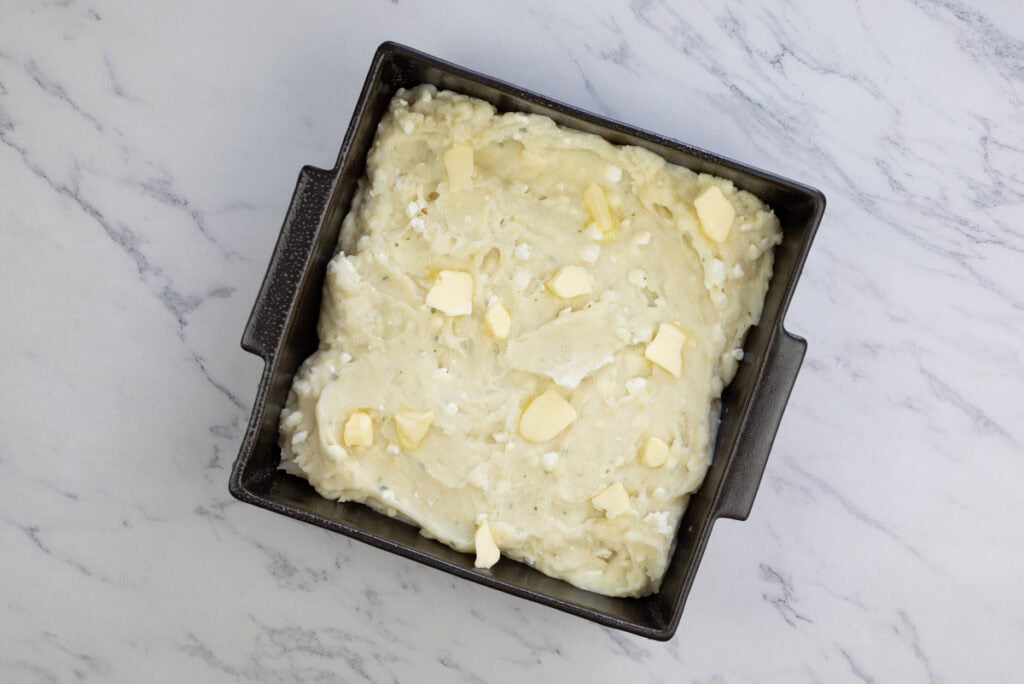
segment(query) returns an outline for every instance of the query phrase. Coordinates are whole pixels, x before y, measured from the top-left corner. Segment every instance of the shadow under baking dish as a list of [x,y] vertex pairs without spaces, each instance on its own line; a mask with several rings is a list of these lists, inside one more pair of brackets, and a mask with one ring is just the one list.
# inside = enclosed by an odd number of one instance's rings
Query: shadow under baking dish
[[[674,634],[715,519],[720,517],[746,520],[807,344],[783,330],[782,321],[825,206],[824,196],[815,189],[574,108],[393,43],[384,43],[376,51],[334,169],[303,168],[264,280],[242,339],[242,347],[266,360],[248,427],[230,478],[229,492],[240,500],[320,526],[464,578],[613,627],[654,639],[667,640]],[[721,420],[711,465],[701,489],[692,496],[679,530],[675,549],[659,593],[643,598],[611,598],[586,591],[505,558],[488,571],[473,568],[473,555],[459,553],[440,543],[420,536],[417,529],[359,505],[322,499],[306,481],[279,470],[278,422],[296,369],[319,346],[316,329],[325,273],[379,122],[397,89],[428,83],[486,100],[502,111],[518,111],[546,115],[561,125],[600,135],[614,144],[642,146],[675,164],[724,177],[769,203],[780,220],[784,239],[775,251],[775,268],[760,324],[749,331],[740,368],[721,399]]]

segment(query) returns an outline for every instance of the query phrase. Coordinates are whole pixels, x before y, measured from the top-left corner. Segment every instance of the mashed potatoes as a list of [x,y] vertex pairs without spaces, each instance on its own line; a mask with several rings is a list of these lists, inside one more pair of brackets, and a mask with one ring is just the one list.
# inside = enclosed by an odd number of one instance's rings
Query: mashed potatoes
[[638,147],[616,147],[598,137],[562,128],[544,116],[499,113],[482,101],[425,86],[397,94],[382,122],[327,277],[319,326],[320,346],[298,372],[281,421],[282,464],[331,499],[360,502],[420,527],[423,534],[475,555],[478,567],[490,567],[503,555],[595,593],[638,597],[658,589],[687,499],[700,485],[707,469],[721,391],[735,373],[745,331],[759,319],[772,267],[772,249],[781,238],[777,219],[761,201],[720,178],[692,173]]

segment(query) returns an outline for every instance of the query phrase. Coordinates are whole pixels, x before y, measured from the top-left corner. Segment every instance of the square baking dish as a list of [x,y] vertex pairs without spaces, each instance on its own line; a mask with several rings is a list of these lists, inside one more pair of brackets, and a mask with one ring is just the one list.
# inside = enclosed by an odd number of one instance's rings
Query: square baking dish
[[[332,530],[449,573],[619,629],[653,639],[667,640],[674,634],[715,519],[746,519],[753,503],[774,438],[806,349],[806,342],[785,332],[782,321],[825,206],[825,197],[815,189],[583,111],[449,63],[390,41],[381,45],[374,56],[335,166],[330,171],[306,166],[301,170],[292,201],[242,340],[242,347],[266,361],[249,424],[230,478],[229,492],[240,500]],[[489,101],[499,110],[543,114],[564,126],[599,135],[615,144],[642,146],[676,164],[723,177],[768,202],[780,220],[784,239],[775,251],[775,267],[760,324],[749,331],[740,368],[721,400],[721,418],[712,463],[702,487],[693,495],[681,523],[674,552],[659,593],[643,598],[612,598],[582,590],[506,558],[488,571],[473,568],[473,557],[421,536],[417,529],[358,504],[334,502],[321,497],[306,481],[279,470],[278,422],[296,369],[319,346],[316,329],[326,266],[331,257],[379,122],[396,90],[426,83]]]

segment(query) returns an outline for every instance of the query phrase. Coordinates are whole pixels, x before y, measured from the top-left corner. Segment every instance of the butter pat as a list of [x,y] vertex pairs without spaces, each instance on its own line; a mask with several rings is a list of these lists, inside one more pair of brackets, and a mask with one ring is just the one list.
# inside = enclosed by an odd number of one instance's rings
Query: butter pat
[[469,272],[442,270],[426,297],[426,304],[450,316],[464,316],[472,313],[473,279]]
[[646,348],[645,357],[678,378],[682,373],[682,350],[687,340],[686,333],[676,326],[670,323],[662,323],[659,327],[654,339]]
[[373,443],[373,427],[372,420],[369,414],[365,412],[360,411],[352,413],[345,424],[343,438],[345,445],[349,447],[358,446],[371,446]]
[[695,198],[694,203],[704,233],[716,242],[722,243],[728,238],[735,216],[735,209],[717,185],[711,185],[703,191]]
[[548,289],[558,297],[567,299],[593,292],[592,283],[588,272],[580,266],[562,266],[548,284]]
[[469,186],[474,169],[473,149],[466,145],[456,144],[444,153],[444,163],[447,174],[449,187],[453,190],[459,190]]
[[631,511],[629,496],[627,491],[621,482],[617,482],[610,485],[594,496],[591,500],[594,506],[600,510],[604,511],[607,517],[614,517]]
[[655,436],[650,436],[640,452],[640,461],[646,466],[652,468],[659,468],[667,462],[669,455],[669,447],[666,442]]
[[556,390],[548,390],[531,401],[520,418],[519,431],[523,438],[532,442],[546,442],[560,433],[576,420],[578,416],[574,408]]
[[475,534],[475,544],[476,556],[474,564],[475,568],[489,568],[495,565],[500,558],[500,551],[494,539],[493,535],[487,522],[485,520],[480,522]]
[[405,409],[396,413],[394,417],[398,439],[403,448],[410,450],[418,448],[428,432],[435,418],[435,414],[431,411],[420,411],[409,409]]
[[603,234],[607,234],[614,230],[617,226],[603,188],[595,183],[591,183],[583,195],[584,205],[592,220]]
[[498,340],[504,340],[508,338],[511,330],[511,319],[509,313],[500,302],[494,301],[488,308],[484,316],[484,320],[488,334]]

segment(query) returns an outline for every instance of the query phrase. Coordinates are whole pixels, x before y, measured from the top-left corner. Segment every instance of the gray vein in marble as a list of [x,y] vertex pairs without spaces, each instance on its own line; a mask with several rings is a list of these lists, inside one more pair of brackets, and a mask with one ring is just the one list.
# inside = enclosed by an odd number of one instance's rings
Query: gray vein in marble
[[600,50],[597,54],[597,58],[613,63],[627,71],[635,76],[639,75],[633,59],[633,55],[629,43],[624,40],[620,40],[614,48]]
[[615,116],[615,110],[602,98],[593,84],[587,76],[582,66],[577,58],[570,51],[570,57],[575,65],[584,86],[585,90],[601,113],[610,116]]
[[901,624],[893,626],[893,630],[902,636],[906,631],[906,637],[912,650],[914,655],[923,668],[928,680],[929,684],[939,684],[942,680],[935,672],[932,665],[931,660],[928,655],[924,650],[921,644],[917,628],[907,612],[903,610],[898,610],[898,616]]
[[778,590],[776,594],[764,593],[761,597],[772,604],[786,623],[791,627],[797,627],[797,621],[813,625],[813,620],[800,613],[793,605],[796,601],[794,589],[791,581],[780,572],[763,562],[760,566],[760,578],[774,587]]
[[862,523],[867,525],[896,543],[923,563],[934,569],[935,567],[931,560],[920,551],[883,522],[864,511],[831,485],[800,466],[789,462],[788,467],[813,485],[816,490],[832,498],[849,514]]
[[241,411],[245,411],[249,405],[237,396],[226,386],[214,378],[208,369],[204,358],[193,352],[192,357],[194,364],[199,370],[208,383],[220,392],[233,406]]
[[550,25],[551,17],[544,17],[534,11],[537,22],[556,44],[561,46],[574,65],[586,93],[593,103],[595,108],[603,114],[611,116],[615,115],[614,109],[609,104],[601,95],[588,76],[584,68],[571,46],[561,41],[557,31]]
[[20,672],[27,676],[34,676],[35,680],[23,679],[19,676],[16,681],[28,683],[32,681],[45,682],[56,684],[60,681],[56,674],[29,660],[9,660],[4,658],[0,658],[0,671],[6,671],[12,674]]
[[832,597],[861,611],[867,611],[867,605],[859,597],[852,597],[836,591],[825,584],[817,582],[810,585],[815,588],[820,589]]
[[127,101],[133,104],[139,104],[141,100],[128,92],[121,83],[114,70],[113,65],[108,54],[104,53],[103,60],[110,83],[110,90],[114,95]]
[[[21,157],[24,165],[38,178],[44,181],[54,192],[72,201],[101,227],[106,234],[134,264],[137,272],[140,276],[163,276],[161,270],[152,265],[140,248],[143,241],[131,228],[125,225],[115,225],[106,219],[100,210],[80,196],[77,189],[55,181],[40,167],[32,163],[26,149],[7,139],[3,132],[0,132],[0,141],[18,153]],[[166,306],[168,302],[183,301],[185,296],[174,292],[172,296],[164,295],[162,299]],[[172,306],[168,309],[175,315],[180,327],[185,326],[180,314]],[[163,292],[172,292],[166,285]]]
[[865,682],[865,684],[873,684],[876,680],[875,678],[863,670],[861,666],[850,654],[847,650],[839,646],[838,649],[848,665],[852,674],[859,680]]
[[614,44],[608,47],[593,46],[589,43],[585,45],[589,52],[599,59],[616,65],[636,77],[640,77],[641,73],[632,48],[625,36],[621,26],[613,14],[609,13],[602,22],[602,26],[612,34]]
[[[38,176],[47,182],[53,189],[74,199],[86,212],[100,223],[112,238],[124,247],[130,247],[129,252],[141,273],[152,271],[157,275],[163,275],[161,271],[151,267],[140,249],[141,242],[127,226],[121,225],[115,229],[111,222],[106,221],[100,211],[82,198],[78,187],[58,184],[39,166],[32,164],[29,160],[26,149],[0,136],[1,141],[18,151],[26,165]],[[200,234],[229,260],[240,259],[245,260],[238,252],[224,247],[208,229],[204,212],[194,206],[182,195],[175,191],[172,176],[158,166],[148,163],[160,173],[160,177],[144,179],[136,183],[141,192],[161,203],[184,211]],[[27,75],[44,91],[70,107],[95,125],[97,131],[103,133],[104,129],[92,115],[82,109],[66,92],[62,86],[45,75],[34,61],[30,60],[23,67]],[[14,130],[14,125],[9,116],[0,108],[0,121],[6,124],[5,128],[9,132]],[[104,59],[116,94],[121,88],[116,83],[108,58],[104,53]],[[0,58],[12,59],[0,52]],[[74,167],[80,172],[77,158]]]
[[212,245],[216,246],[227,260],[244,259],[238,252],[224,247],[213,235],[209,230],[204,212],[194,207],[187,198],[175,191],[173,181],[169,173],[163,172],[163,176],[159,178],[148,178],[138,182],[138,186],[144,195],[151,197],[160,203],[181,210],[188,215],[193,224],[200,234]]
[[220,656],[194,632],[186,633],[182,651],[192,657],[199,659],[216,671],[241,679],[260,681],[280,681],[285,678],[297,677],[305,681],[345,681],[350,676],[355,676],[360,681],[394,681],[394,676],[383,676],[396,661],[394,656],[373,648],[376,643],[357,632],[332,628],[310,629],[293,625],[281,626],[267,625],[250,614],[249,620],[257,631],[257,644],[244,665],[235,665]]
[[93,125],[97,131],[102,132],[104,128],[100,121],[91,114],[82,109],[67,93],[61,85],[47,76],[33,59],[23,65],[26,72],[41,89],[68,106]]
[[77,559],[50,546],[43,541],[40,527],[35,525],[22,525],[7,519],[6,524],[21,531],[35,549],[44,555],[70,568],[88,578],[98,580],[106,584],[115,585],[123,585],[123,583],[109,578],[89,567]]
[[56,650],[70,657],[77,665],[72,669],[77,679],[85,679],[88,674],[97,675],[109,674],[109,667],[95,657],[87,653],[78,652],[65,645],[59,635],[51,631],[47,631],[42,634],[43,640],[49,644]]
[[995,434],[1015,446],[1019,446],[1019,442],[1004,428],[988,416],[984,410],[961,395],[951,386],[925,367],[921,366],[918,370],[927,380],[933,396],[938,399],[952,406],[970,420],[976,429],[983,430],[991,434]]
[[944,10],[959,22],[961,49],[973,56],[983,56],[1008,80],[1024,81],[1024,42],[1011,36],[1000,29],[982,13],[967,5],[949,0],[911,0],[913,4],[933,18],[938,18],[939,10]]
[[[520,629],[526,621],[521,610],[514,609],[510,611],[517,619],[515,624],[502,623],[500,630],[503,635],[520,643],[526,647],[528,655],[516,662],[520,664],[535,663],[541,656],[548,655],[559,657],[563,656],[563,650],[557,643],[553,643],[543,634]],[[471,609],[470,615],[480,622],[487,622],[487,616],[475,609]]]

